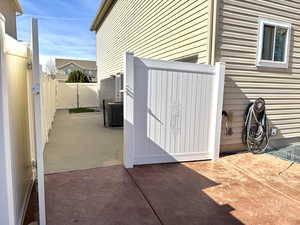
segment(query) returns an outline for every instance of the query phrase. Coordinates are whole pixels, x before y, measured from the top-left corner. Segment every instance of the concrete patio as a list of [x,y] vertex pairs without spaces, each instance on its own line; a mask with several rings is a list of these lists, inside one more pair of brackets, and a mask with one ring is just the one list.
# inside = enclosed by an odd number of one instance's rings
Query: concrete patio
[[280,175],[279,172],[287,168],[291,162],[281,160],[269,155],[254,155],[247,153],[233,155],[222,158],[216,162],[208,161],[174,164],[140,166],[127,170],[120,166],[114,166],[55,174],[46,176],[46,197],[48,225],[69,225],[73,224],[88,225],[206,225],[233,224],[288,225],[300,224],[300,165],[296,164]]
[[123,143],[123,128],[104,128],[103,122],[102,113],[83,113],[71,114],[66,110],[58,110],[56,114],[53,126],[49,136],[49,141],[46,145],[45,152],[45,173],[47,174],[70,171],[94,168],[98,167],[121,164]]

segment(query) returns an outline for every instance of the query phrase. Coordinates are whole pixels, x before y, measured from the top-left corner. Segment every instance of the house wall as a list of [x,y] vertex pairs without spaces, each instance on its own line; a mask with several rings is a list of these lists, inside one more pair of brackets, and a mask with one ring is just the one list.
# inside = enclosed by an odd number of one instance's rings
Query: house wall
[[[132,0],[118,0],[112,8],[97,32],[97,64],[99,81],[122,71],[123,55],[125,51],[133,51],[136,56],[159,59],[187,61],[201,63],[210,63],[210,58],[214,62],[226,62],[226,78],[224,102],[224,109],[232,115],[231,125],[233,129],[233,135],[226,137],[223,129],[221,142],[223,150],[244,149],[241,140],[244,110],[249,103],[259,97],[266,98],[268,116],[272,126],[279,129],[278,139],[300,137],[300,61],[299,57],[300,47],[300,30],[299,21],[300,3],[281,0],[264,0],[260,1],[252,0],[241,1],[237,0],[208,0],[188,1],[172,0],[139,2]],[[293,31],[291,44],[290,65],[288,69],[256,68],[256,53],[258,26],[258,17],[263,17],[291,23],[293,27]],[[216,46],[210,46],[210,38],[212,27],[210,16],[212,12],[210,2],[218,2],[217,11]],[[210,57],[210,49],[216,49]]]
[[6,20],[6,33],[15,38],[17,38],[16,23],[16,17],[15,2],[12,0],[1,0],[0,7],[0,14],[1,12],[4,16]]
[[[230,150],[237,148],[244,148],[241,144],[241,135],[243,124],[243,117],[244,111],[249,102],[259,97],[265,98],[267,106],[267,111],[271,124],[279,129],[279,134],[276,138],[294,138],[300,136],[300,46],[300,2],[295,1],[275,0],[246,0],[242,1],[236,0],[221,0],[219,3],[219,12],[217,28],[216,55],[215,61],[219,61],[226,62],[226,79],[224,101],[224,109],[233,114],[232,120],[233,132],[232,136],[222,136],[222,148]],[[256,59],[258,24],[257,17],[262,17],[291,23],[293,27],[291,43],[290,64],[289,69],[260,68],[256,67]]]
[[161,1],[153,0],[146,1],[124,0],[118,0],[112,8],[97,32],[97,56],[98,76],[99,80],[107,78],[112,75],[122,72],[123,64],[123,58],[125,51],[133,51],[136,56],[158,59],[190,61],[201,63],[208,63],[208,44],[209,40],[208,35],[208,6],[209,8],[208,0],[165,0]]

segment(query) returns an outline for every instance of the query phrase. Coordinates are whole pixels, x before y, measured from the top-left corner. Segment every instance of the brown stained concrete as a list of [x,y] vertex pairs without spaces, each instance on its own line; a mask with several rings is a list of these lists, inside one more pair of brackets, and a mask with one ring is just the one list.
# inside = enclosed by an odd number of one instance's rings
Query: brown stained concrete
[[160,223],[157,218],[153,213],[150,207],[145,200],[143,196],[129,176],[126,170],[121,166],[112,166],[110,167],[69,172],[50,175],[46,175],[46,197],[47,225],[71,225],[75,224],[80,225],[156,225]]
[[46,191],[47,217],[48,225],[67,225],[71,224],[90,225],[145,225],[149,224],[166,225],[221,225],[225,224],[274,225],[295,225],[300,224],[299,180],[300,165],[296,164],[281,175],[277,175],[280,171],[285,169],[289,163],[268,155],[253,155],[248,153],[229,156],[214,162],[208,161],[186,163],[139,166],[126,171],[122,166],[117,166],[49,175],[46,176]]
[[24,220],[22,225],[26,225],[33,224],[33,223],[38,221],[39,220],[38,209],[38,199],[37,188],[37,184],[35,183],[31,191],[30,197],[25,214]]
[[278,225],[293,225],[300,224],[300,201],[299,203],[300,192],[295,191],[300,189],[300,167],[298,163],[291,171],[287,171],[284,179],[277,173],[286,168],[289,163],[268,155],[253,155],[248,153],[235,155],[223,158],[216,162],[198,162],[177,164],[144,166],[139,167],[129,170],[135,180],[144,193],[162,221],[165,225],[188,224],[192,225],[201,224],[249,224]]
[[58,110],[56,114],[52,129],[49,136],[49,141],[46,145],[45,150],[45,173],[47,174],[70,171],[94,168],[98,167],[121,164],[123,143],[123,128],[105,128],[103,124],[103,118],[102,113],[85,113],[69,114],[68,110]]
[[255,155],[249,153],[245,154],[238,154],[223,158],[223,161],[228,162],[234,165],[242,172],[261,182],[279,192],[299,202],[300,202],[300,164],[295,164],[290,167],[291,163],[292,162],[279,159],[267,154],[259,155]]

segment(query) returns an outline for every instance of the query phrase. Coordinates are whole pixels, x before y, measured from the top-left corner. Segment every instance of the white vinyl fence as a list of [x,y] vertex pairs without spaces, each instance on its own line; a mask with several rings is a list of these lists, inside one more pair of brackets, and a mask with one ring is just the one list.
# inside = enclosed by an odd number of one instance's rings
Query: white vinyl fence
[[97,94],[98,88],[97,83],[78,83],[78,106],[81,107],[98,107],[99,105],[98,96],[98,92]]
[[[43,191],[44,175],[43,170],[40,169],[44,159],[43,154],[44,146],[48,139],[48,135],[55,113],[55,81],[49,77],[40,73],[37,21],[33,19],[32,30],[32,43],[21,42],[6,34],[5,27],[5,17],[0,13],[0,210],[0,224],[10,225],[23,224],[25,216],[25,212],[33,185],[34,179],[38,176],[39,207],[40,219],[40,224],[45,224],[45,216],[43,204],[39,204],[44,202]],[[37,170],[34,170],[32,163],[34,159],[37,163]],[[41,119],[37,120],[37,114],[43,115]],[[42,104],[37,104],[37,99],[41,100]],[[37,136],[41,137],[38,143]]]
[[[40,89],[39,91],[41,96],[42,124],[42,137],[43,147],[48,141],[48,139],[49,133],[52,128],[52,124],[55,116],[56,110],[56,104],[55,100],[56,90],[56,80],[55,80],[43,73],[42,73],[40,77]],[[27,80],[28,89],[31,93],[28,98],[28,107],[30,112],[30,116],[29,118],[30,122],[29,124],[29,128],[32,134],[33,137],[35,132],[34,129],[34,104],[32,92],[34,88],[33,83],[33,78],[32,73],[29,73],[28,76],[28,82]],[[34,142],[31,144],[34,145]],[[33,141],[35,140],[30,140]]]
[[34,113],[32,97],[32,71],[28,65],[32,62],[32,50],[29,43],[20,42],[5,33],[5,19],[0,12],[0,210],[0,223],[8,225],[23,224],[24,217],[26,208],[33,183],[34,175],[32,167],[32,162],[35,158],[35,142],[34,137],[35,133],[34,124]]
[[124,130],[124,162],[125,166],[130,168],[134,165],[143,164],[212,159],[217,159],[219,156],[219,152],[224,83],[224,78],[225,64],[219,63],[215,66],[157,60],[144,59],[136,57],[130,53],[126,53],[125,60],[125,80],[124,115],[125,119]]
[[41,95],[42,115],[42,122],[43,142],[44,146],[48,141],[48,137],[50,129],[51,131],[52,125],[56,111],[56,102],[55,98],[56,94],[56,80],[53,79],[45,74],[41,74]]
[[57,82],[56,108],[59,109],[68,109],[72,108],[89,107],[99,107],[98,92],[97,83],[73,83]]

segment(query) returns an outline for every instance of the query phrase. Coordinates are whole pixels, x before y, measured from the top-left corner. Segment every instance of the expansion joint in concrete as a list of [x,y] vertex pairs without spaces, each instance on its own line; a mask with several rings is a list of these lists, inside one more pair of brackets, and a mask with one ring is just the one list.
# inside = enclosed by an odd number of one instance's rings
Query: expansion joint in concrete
[[154,214],[157,218],[160,224],[160,225],[164,225],[163,221],[162,220],[158,214],[155,210],[150,201],[147,197],[145,193],[144,193],[142,189],[138,184],[131,174],[128,170],[129,169],[124,168],[133,182],[134,184],[142,195],[145,200],[153,212]]

